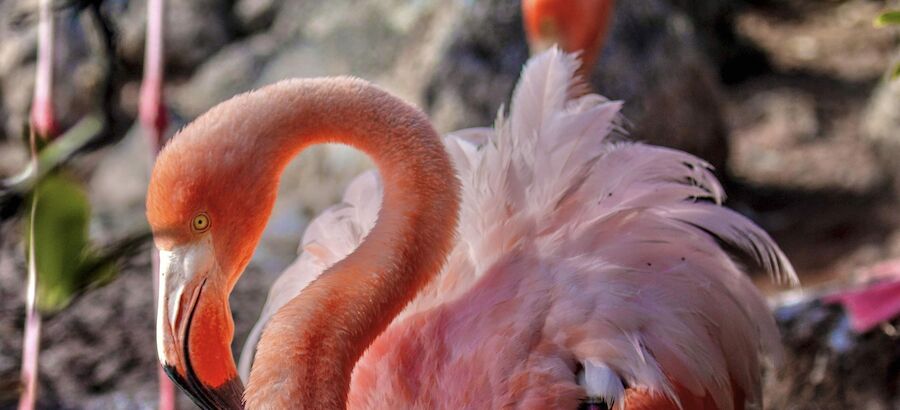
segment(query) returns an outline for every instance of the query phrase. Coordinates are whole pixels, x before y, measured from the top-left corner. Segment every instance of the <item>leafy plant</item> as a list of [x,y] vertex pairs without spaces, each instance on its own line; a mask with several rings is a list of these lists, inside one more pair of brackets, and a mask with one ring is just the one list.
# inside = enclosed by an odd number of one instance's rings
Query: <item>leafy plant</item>
[[77,152],[108,130],[110,116],[105,113],[85,118],[67,132],[59,135],[53,107],[53,6],[51,0],[41,0],[39,5],[38,56],[34,95],[31,110],[29,134],[31,161],[22,173],[0,182],[0,204],[5,214],[15,214],[15,209],[7,211],[6,203],[14,203],[10,208],[17,208],[22,201],[8,200],[12,198],[26,197],[29,211],[25,224],[27,259],[26,313],[21,374],[22,393],[19,402],[19,410],[33,410],[37,400],[37,381],[42,316],[55,313],[63,309],[85,291],[111,282],[116,276],[116,262],[123,257],[133,254],[150,238],[149,232],[142,232],[120,241],[105,249],[96,249],[91,245],[88,233],[91,209],[85,190],[79,181],[68,174],[61,166]]
[[[37,260],[37,245],[35,231],[37,226],[36,219],[39,196],[36,189],[31,197],[31,212],[28,219],[27,252],[28,269],[26,295],[26,317],[24,334],[21,379],[23,390],[19,403],[19,410],[30,410],[35,407],[37,396],[37,380],[40,344],[41,315],[38,309],[38,286],[40,275]],[[30,135],[31,161],[30,166],[35,175],[39,175],[38,146],[38,132],[43,140],[48,140],[55,136],[56,127],[52,103],[53,54],[54,30],[52,5],[50,0],[41,0],[39,4],[38,57],[35,79],[35,90],[32,105]]]
[[54,314],[62,310],[84,292],[110,283],[117,275],[116,263],[119,259],[132,255],[150,239],[150,233],[145,231],[117,241],[115,245],[102,249],[94,248],[88,236],[91,207],[84,189],[80,182],[70,176],[64,170],[48,175],[39,182],[32,195],[32,211],[26,231],[30,247],[33,242],[35,266],[40,275],[37,285],[37,308],[44,315]]
[[875,23],[876,27],[883,27],[889,25],[900,25],[900,10],[896,11],[888,11],[883,13],[876,18]]
[[[893,25],[896,26],[900,26],[900,10],[895,10],[893,11],[888,11],[881,14],[875,19],[874,24],[877,27],[884,27]],[[900,76],[900,62],[896,62],[891,69],[889,75],[892,80],[897,80]]]
[[81,134],[99,130],[95,120],[87,119],[51,143],[38,153],[37,137],[32,133],[33,158],[29,169],[15,186],[29,191],[27,201],[29,212],[25,221],[25,232],[28,267],[27,299],[22,374],[23,393],[19,405],[20,410],[33,409],[35,404],[41,318],[61,311],[86,291],[110,283],[117,275],[116,262],[135,253],[150,239],[150,233],[146,230],[122,239],[107,248],[96,248],[91,244],[88,231],[91,209],[84,187],[64,169],[43,172],[41,159],[45,159],[48,165],[58,165],[56,157],[67,151],[72,143],[91,139]]
[[108,264],[90,272],[82,272],[84,265],[94,265],[96,256],[89,249],[88,226],[90,218],[90,206],[86,194],[78,181],[71,178],[63,171],[48,176],[39,182],[31,199],[35,202],[30,219],[34,223],[31,231],[36,267],[41,276],[37,284],[37,308],[44,313],[53,313],[62,309],[73,299],[75,294],[90,286],[109,282],[114,276],[114,267]]

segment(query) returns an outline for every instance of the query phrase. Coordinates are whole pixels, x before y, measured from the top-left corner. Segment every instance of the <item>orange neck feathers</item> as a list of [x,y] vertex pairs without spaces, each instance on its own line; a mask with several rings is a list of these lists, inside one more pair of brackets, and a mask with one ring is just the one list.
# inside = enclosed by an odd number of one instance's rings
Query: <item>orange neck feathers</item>
[[328,270],[276,314],[263,333],[244,398],[249,408],[344,408],[352,370],[360,355],[414,296],[439,271],[452,245],[457,219],[459,184],[438,135],[422,113],[370,84],[354,79],[289,80],[230,100],[196,121],[210,128],[208,146],[218,161],[227,166],[230,180],[221,181],[233,196],[251,197],[256,203],[256,211],[244,210],[239,202],[231,212],[252,214],[223,220],[241,220],[243,226],[233,227],[228,237],[216,240],[216,254],[227,251],[231,269],[241,272],[255,247],[270,212],[280,174],[289,160],[308,145],[332,142],[348,144],[370,154],[380,171],[385,185],[383,204],[375,227],[356,251]]

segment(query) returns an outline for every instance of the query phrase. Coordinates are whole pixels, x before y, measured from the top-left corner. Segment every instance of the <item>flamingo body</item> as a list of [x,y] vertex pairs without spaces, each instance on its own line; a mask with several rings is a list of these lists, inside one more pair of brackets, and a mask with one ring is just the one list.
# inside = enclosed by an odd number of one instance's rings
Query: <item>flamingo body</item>
[[[630,409],[670,408],[731,409],[762,400],[759,384],[760,352],[779,358],[778,331],[761,295],[718,242],[723,241],[749,253],[777,278],[796,281],[791,265],[766,233],[741,216],[719,205],[724,196],[707,163],[681,151],[621,141],[619,103],[588,93],[576,79],[577,59],[554,48],[530,60],[516,89],[508,115],[500,114],[494,128],[462,130],[443,138],[463,187],[459,231],[445,266],[371,344],[353,368],[347,404],[349,408],[575,408],[594,391],[616,407]],[[342,203],[322,213],[306,230],[298,260],[275,282],[261,318],[245,346],[240,370],[246,376],[259,338],[274,344],[292,344],[290,328],[266,326],[285,306],[322,273],[348,255],[365,239],[380,213],[382,186],[378,174],[367,172],[349,186]],[[256,359],[253,370],[286,364]],[[280,380],[256,379],[260,385],[278,385]]]

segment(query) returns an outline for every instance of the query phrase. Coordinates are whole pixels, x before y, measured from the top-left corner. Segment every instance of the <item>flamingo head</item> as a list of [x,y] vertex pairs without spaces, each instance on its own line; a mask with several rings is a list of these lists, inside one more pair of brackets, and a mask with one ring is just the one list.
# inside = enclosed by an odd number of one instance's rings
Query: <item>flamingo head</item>
[[522,9],[525,29],[532,55],[557,44],[566,52],[583,52],[582,59],[586,67],[592,66],[601,48],[614,4],[614,0],[523,0]]
[[[147,215],[159,254],[160,266],[157,326],[157,345],[159,360],[171,378],[204,409],[242,409],[243,386],[238,376],[231,349],[234,327],[228,300],[231,290],[250,259],[273,206],[278,179],[264,173],[274,171],[260,164],[259,159],[248,157],[227,131],[207,129],[208,122],[201,117],[176,136],[160,154],[154,168],[147,194]],[[203,135],[215,135],[216,146],[209,146],[210,138]]]

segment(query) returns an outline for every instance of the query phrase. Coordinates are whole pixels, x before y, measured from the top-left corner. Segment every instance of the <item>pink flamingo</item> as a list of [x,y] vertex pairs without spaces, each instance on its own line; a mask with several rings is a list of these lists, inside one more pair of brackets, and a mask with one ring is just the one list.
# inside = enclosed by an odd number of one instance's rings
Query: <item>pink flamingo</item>
[[[159,357],[172,378],[203,408],[573,408],[668,409],[743,409],[746,402],[760,402],[759,367],[761,351],[779,358],[778,331],[762,297],[718,242],[722,240],[748,252],[780,280],[796,281],[792,266],[766,233],[741,216],[719,205],[724,194],[705,162],[682,152],[618,140],[619,105],[593,93],[575,98],[577,59],[554,48],[530,60],[516,89],[508,116],[500,115],[494,128],[462,130],[440,139],[420,112],[366,82],[347,78],[286,81],[236,97],[210,110],[176,135],[158,156],[148,193],[148,215],[161,256],[161,301],[157,324]],[[324,212],[307,228],[300,257],[274,285],[250,345],[260,338],[245,392],[230,349],[234,329],[227,297],[251,257],[273,205],[280,171],[303,147],[322,142],[348,143],[371,155],[379,169],[359,176],[348,188],[343,203]]]
[[582,65],[579,74],[587,78],[603,46],[606,32],[614,9],[615,0],[523,0],[522,5],[523,21],[530,49],[535,54],[556,45],[566,52],[581,52]]
[[[566,52],[580,52],[583,63],[578,73],[587,79],[603,45],[606,33],[614,10],[615,0],[522,0],[523,21],[530,49],[534,53],[542,51],[556,44]],[[864,282],[826,294],[821,299],[826,303],[837,303],[842,304],[850,320],[851,327],[858,333],[865,333],[900,316],[900,258],[881,262],[864,270],[869,274],[864,276]]]

